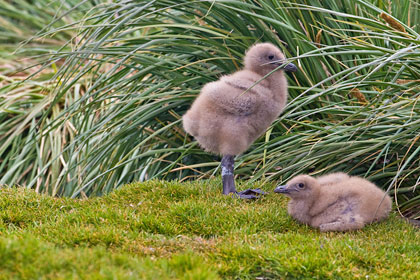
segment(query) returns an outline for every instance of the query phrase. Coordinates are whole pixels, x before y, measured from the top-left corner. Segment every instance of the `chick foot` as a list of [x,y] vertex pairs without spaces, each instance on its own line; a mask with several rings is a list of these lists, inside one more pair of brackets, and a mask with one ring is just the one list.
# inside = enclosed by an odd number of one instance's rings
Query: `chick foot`
[[257,199],[262,196],[266,194],[267,193],[258,188],[255,189],[248,189],[240,192],[236,192],[236,196],[237,198],[246,199]]
[[243,191],[237,192],[235,185],[234,178],[234,156],[229,155],[225,155],[222,159],[221,164],[222,173],[223,193],[225,195],[233,194],[233,197],[244,199],[256,199],[265,194],[267,194],[259,188],[255,189],[248,189]]

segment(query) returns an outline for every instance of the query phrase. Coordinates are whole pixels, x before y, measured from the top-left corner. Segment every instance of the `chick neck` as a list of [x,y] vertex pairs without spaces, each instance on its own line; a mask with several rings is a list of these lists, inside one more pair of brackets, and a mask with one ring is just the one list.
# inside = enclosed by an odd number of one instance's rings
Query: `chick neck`
[[317,190],[318,191],[313,190],[314,193],[310,196],[306,197],[297,197],[293,198],[293,196],[291,199],[288,206],[290,214],[296,219],[304,223],[309,224],[312,218],[310,214],[311,208],[315,205],[315,201],[317,200],[319,195],[319,191]]
[[307,203],[307,201],[302,199],[291,199],[288,206],[291,216],[300,221],[304,223],[309,224],[310,221],[312,217],[311,217],[309,213],[313,203]]
[[288,95],[287,84],[287,80],[284,73],[284,70],[280,69],[273,72],[271,71],[276,70],[271,67],[264,66],[257,66],[254,64],[249,63],[245,63],[244,69],[258,74],[264,78],[269,84],[270,89],[273,93],[272,99],[278,103],[283,108],[286,104]]
[[[282,104],[282,106],[285,106],[287,101],[288,94],[287,85],[287,80],[286,78],[283,70],[277,70],[269,75],[266,79],[269,83],[273,93],[274,93],[273,98],[273,99]],[[265,75],[268,75],[272,70],[267,72]]]

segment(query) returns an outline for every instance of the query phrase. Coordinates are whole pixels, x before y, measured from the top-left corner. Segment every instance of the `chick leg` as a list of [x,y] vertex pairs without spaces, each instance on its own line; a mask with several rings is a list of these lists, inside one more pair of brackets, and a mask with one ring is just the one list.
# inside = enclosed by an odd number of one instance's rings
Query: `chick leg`
[[231,193],[235,194],[238,198],[247,199],[255,199],[259,197],[259,195],[263,195],[266,193],[259,189],[249,189],[239,192],[238,193],[235,186],[234,177],[234,156],[230,155],[226,155],[222,157],[221,166],[222,172],[223,194],[227,195]]
[[234,176],[234,156],[229,155],[225,155],[222,159],[221,164],[222,177],[223,189],[223,193],[224,195],[228,195],[230,193],[235,193],[237,192],[235,187]]
[[319,228],[321,232],[334,231],[348,231],[355,230],[363,228],[364,224],[362,218],[358,215],[354,215],[356,216],[347,217],[338,221],[333,222],[329,223],[325,223],[320,225]]

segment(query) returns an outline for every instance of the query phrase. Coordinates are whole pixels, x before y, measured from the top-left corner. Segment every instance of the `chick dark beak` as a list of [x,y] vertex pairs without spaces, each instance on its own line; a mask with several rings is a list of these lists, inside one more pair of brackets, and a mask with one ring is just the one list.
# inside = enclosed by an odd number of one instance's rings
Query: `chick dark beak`
[[285,194],[289,193],[289,191],[286,187],[286,185],[280,185],[276,187],[274,191],[276,193],[280,193]]
[[285,72],[286,71],[291,72],[295,72],[297,71],[297,67],[292,63],[290,63],[288,64],[284,67]]
[[289,63],[285,65],[286,61],[282,60],[277,60],[279,61],[270,62],[276,65],[277,66],[283,66],[280,68],[286,70],[284,71],[292,72],[296,72],[298,70],[296,66],[292,63]]

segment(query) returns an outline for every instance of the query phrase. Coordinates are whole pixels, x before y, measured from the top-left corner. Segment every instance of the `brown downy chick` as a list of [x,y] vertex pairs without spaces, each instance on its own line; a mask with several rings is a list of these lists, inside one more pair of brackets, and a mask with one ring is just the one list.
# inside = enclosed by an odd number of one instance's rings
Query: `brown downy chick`
[[227,76],[223,76],[217,81],[206,84],[202,89],[199,95],[190,108],[183,117],[183,125],[185,130],[196,139],[203,149],[212,153],[222,155],[222,173],[224,189],[223,194],[236,193],[233,178],[233,172],[234,156],[243,153],[269,126],[280,114],[285,107],[288,95],[287,82],[284,71],[297,71],[296,66],[290,63],[265,78],[263,77],[287,62],[283,53],[271,43],[261,43],[253,46],[247,51],[244,60],[244,69]]
[[291,216],[302,223],[318,228],[322,231],[345,231],[361,229],[367,224],[382,220],[388,217],[392,204],[390,197],[375,185],[367,180],[359,177],[349,176],[343,173],[334,173],[316,178],[308,175],[299,175],[289,181],[286,186],[278,186],[274,192],[285,194],[291,198],[288,207],[288,211]]
[[[243,70],[224,76],[219,80],[205,85],[187,113],[183,117],[184,129],[196,139],[202,148],[215,154],[224,155],[237,155],[243,153],[268,127],[281,113],[286,104],[288,94],[287,87],[287,81],[283,70],[276,71],[262,81],[263,77],[286,62],[284,56],[278,48],[269,43],[261,43],[253,46],[247,51],[244,61],[245,66]],[[289,64],[283,69],[293,71],[297,68],[292,64]]]

